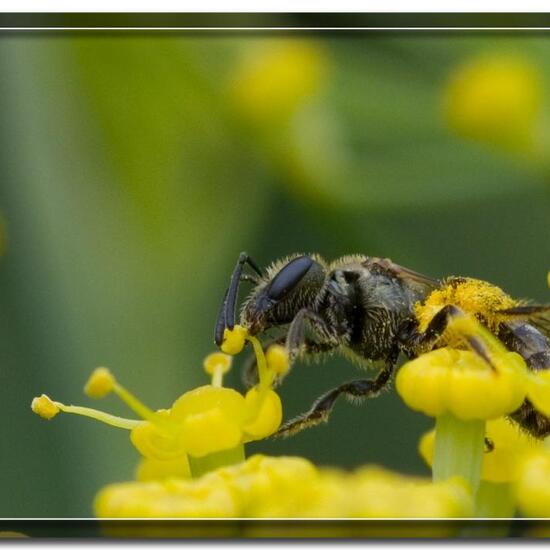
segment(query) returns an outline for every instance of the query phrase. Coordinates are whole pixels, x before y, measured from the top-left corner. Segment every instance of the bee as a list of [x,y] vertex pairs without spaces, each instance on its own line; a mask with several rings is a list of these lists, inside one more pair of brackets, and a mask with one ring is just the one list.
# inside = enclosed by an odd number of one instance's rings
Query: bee
[[[390,382],[400,355],[411,359],[435,348],[450,345],[448,325],[457,316],[472,315],[487,328],[510,350],[520,354],[530,370],[550,369],[550,305],[529,305],[511,297],[498,287],[482,280],[453,276],[439,280],[428,277],[385,259],[363,255],[349,255],[328,263],[317,254],[304,255],[295,254],[274,263],[264,271],[244,251],[239,257],[223,300],[215,328],[215,341],[218,346],[222,345],[225,328],[234,328],[239,282],[244,281],[255,285],[243,304],[239,322],[253,335],[260,335],[275,327],[282,327],[283,335],[275,341],[286,346],[291,362],[300,354],[319,355],[337,350],[362,364],[381,363],[375,378],[348,381],[320,396],[307,412],[284,424],[275,435],[286,436],[326,421],[338,397],[343,395],[353,400],[377,396]],[[550,434],[550,419],[535,410],[527,398],[519,409],[509,416],[533,437],[542,438]],[[484,343],[477,335],[465,334],[464,339],[472,350],[490,362]],[[252,273],[243,273],[246,265],[251,268]]]

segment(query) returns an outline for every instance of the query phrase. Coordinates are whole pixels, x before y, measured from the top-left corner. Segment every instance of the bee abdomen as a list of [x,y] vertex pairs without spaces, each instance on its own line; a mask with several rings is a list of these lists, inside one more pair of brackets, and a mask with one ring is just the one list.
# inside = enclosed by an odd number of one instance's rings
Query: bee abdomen
[[[518,353],[523,357],[529,369],[534,370],[550,369],[550,342],[537,328],[525,322],[519,321],[514,321],[500,324],[499,336],[509,349]],[[509,416],[526,431],[536,438],[544,438],[550,435],[550,419],[535,409],[527,398],[519,408]]]
[[544,351],[538,352],[531,355],[527,358],[525,360],[527,364],[531,370],[539,370],[550,369],[550,353],[549,349]]
[[545,416],[536,410],[527,398],[519,408],[508,416],[520,425],[523,429],[534,437],[537,438],[543,439],[550,435],[550,419]]
[[519,321],[501,323],[499,331],[499,337],[509,349],[518,353],[521,355],[531,370],[535,370],[550,369],[550,341],[535,327],[525,322]]

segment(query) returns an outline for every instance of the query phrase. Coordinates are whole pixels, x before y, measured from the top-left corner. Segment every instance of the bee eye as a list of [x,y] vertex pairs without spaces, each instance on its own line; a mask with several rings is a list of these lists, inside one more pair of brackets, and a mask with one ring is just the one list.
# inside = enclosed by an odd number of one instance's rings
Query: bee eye
[[271,282],[267,290],[267,296],[273,300],[278,300],[282,298],[297,285],[309,270],[314,262],[309,256],[301,256],[294,259],[281,269]]

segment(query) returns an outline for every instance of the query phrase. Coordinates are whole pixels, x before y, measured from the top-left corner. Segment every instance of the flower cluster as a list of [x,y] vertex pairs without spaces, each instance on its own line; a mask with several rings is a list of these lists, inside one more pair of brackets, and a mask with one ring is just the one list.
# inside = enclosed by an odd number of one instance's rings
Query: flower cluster
[[[550,377],[546,371],[530,371],[519,354],[508,351],[498,339],[474,318],[466,315],[453,320],[445,342],[448,346],[426,353],[404,365],[398,374],[396,382],[397,391],[409,407],[436,418],[436,429],[422,437],[419,450],[432,469],[434,481],[440,481],[458,475],[467,481],[474,495],[476,515],[488,517],[512,517],[517,505],[523,510],[517,489],[525,478],[524,460],[543,445],[503,417],[517,410],[527,398],[542,413],[548,415],[550,411]],[[436,295],[428,307],[440,308],[444,298]],[[472,341],[476,342],[478,349],[468,349]]]
[[518,507],[523,516],[539,518],[550,518],[550,450],[541,448],[537,452],[529,453],[518,467],[518,479],[516,485],[516,494]]
[[444,109],[448,124],[456,133],[464,137],[489,143],[513,151],[524,152],[531,149],[537,137],[538,123],[543,105],[544,92],[541,77],[536,68],[528,59],[515,55],[496,55],[486,54],[469,60],[454,70],[445,91]]
[[298,39],[274,42],[262,40],[262,46],[252,49],[243,59],[234,76],[230,92],[235,105],[240,113],[253,123],[270,127],[279,125],[290,118],[296,109],[316,92],[323,80],[327,69],[327,60],[320,46]]
[[343,518],[464,517],[472,514],[472,496],[466,484],[458,478],[434,484],[427,479],[406,477],[377,467],[363,467],[351,473],[328,469],[319,469],[305,459],[296,457],[271,457],[255,455],[243,463],[218,469],[197,479],[186,480],[174,478],[147,482],[129,482],[112,485],[102,490],[96,498],[95,509],[97,517],[146,517],[151,518],[174,517],[228,518],[241,517],[270,518]]
[[131,442],[144,458],[138,469],[138,478],[149,479],[159,475],[198,476],[221,465],[236,463],[244,459],[244,443],[267,437],[277,431],[282,419],[282,408],[279,396],[271,389],[276,377],[284,374],[288,368],[288,360],[285,349],[280,346],[271,346],[266,359],[258,341],[238,328],[226,337],[223,348],[237,353],[244,345],[245,339],[251,341],[257,354],[259,383],[243,395],[233,389],[222,387],[223,376],[230,368],[232,358],[224,353],[213,353],[204,360],[204,369],[211,377],[211,384],[199,387],[185,393],[176,400],[169,409],[153,411],[117,382],[108,369],[101,367],[95,370],[85,386],[85,392],[91,398],[101,398],[114,391],[142,420],[130,420],[85,407],[69,406],[52,400],[45,395],[35,398],[32,403],[33,411],[46,419],[51,419],[61,411],[90,417],[113,426],[130,430]]
[[500,341],[471,316],[464,316],[453,321],[450,326],[451,332],[465,342],[467,336],[476,337],[483,347],[485,357],[474,351],[452,347],[445,347],[426,353],[404,365],[399,372],[396,381],[397,391],[409,407],[434,417],[450,414],[462,420],[485,420],[497,418],[513,412],[528,398],[541,413],[550,415],[550,371],[530,371],[522,357],[517,353],[508,351]]
[[[481,474],[481,480],[496,483],[508,483],[517,481],[520,477],[525,458],[535,452],[543,448],[543,442],[532,437],[515,425],[508,419],[502,417],[487,422],[485,436],[492,447],[483,454]],[[419,449],[420,453],[428,465],[432,466],[435,437],[435,430],[431,430],[423,435],[420,440]]]
[[[422,436],[418,450],[433,471],[433,480],[400,475],[376,466],[364,466],[352,472],[318,467],[300,457],[245,456],[245,443],[270,436],[279,428],[282,418],[282,403],[272,386],[290,369],[286,349],[275,344],[264,353],[261,343],[241,326],[225,331],[222,352],[211,353],[203,363],[211,383],[182,394],[169,409],[151,410],[117,382],[106,368],[96,369],[85,386],[86,395],[98,399],[115,392],[141,419],[126,419],[88,408],[62,404],[43,395],[33,400],[32,409],[47,420],[62,412],[84,415],[130,431],[130,440],[143,457],[134,480],[102,488],[95,500],[95,514],[100,518],[445,518],[481,516],[510,517],[518,509],[525,515],[550,516],[550,453],[541,441],[535,440],[505,418],[528,398],[541,412],[550,413],[550,374],[529,371],[520,355],[511,352],[473,317],[463,316],[452,322],[448,345],[422,355],[402,366],[396,381],[397,391],[409,407],[436,418],[436,429]],[[239,353],[248,341],[256,354],[259,382],[244,395],[223,385],[223,378],[231,366],[232,355]],[[473,351],[463,343],[474,337],[484,352]]]

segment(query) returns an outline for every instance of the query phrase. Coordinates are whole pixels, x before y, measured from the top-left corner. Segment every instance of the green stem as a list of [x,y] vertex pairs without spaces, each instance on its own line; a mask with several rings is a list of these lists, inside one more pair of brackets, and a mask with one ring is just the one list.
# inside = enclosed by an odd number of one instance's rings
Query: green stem
[[446,414],[437,418],[434,455],[432,472],[434,481],[441,481],[457,475],[465,479],[469,484],[475,497],[479,485],[484,448],[485,420],[462,421],[450,414]]
[[496,483],[485,481],[481,481],[476,500],[475,516],[481,518],[512,518],[515,514],[515,501],[511,483]]
[[222,467],[240,463],[245,460],[245,454],[244,445],[242,444],[231,449],[209,454],[202,457],[194,457],[190,455],[188,457],[192,478],[198,478],[204,474]]

